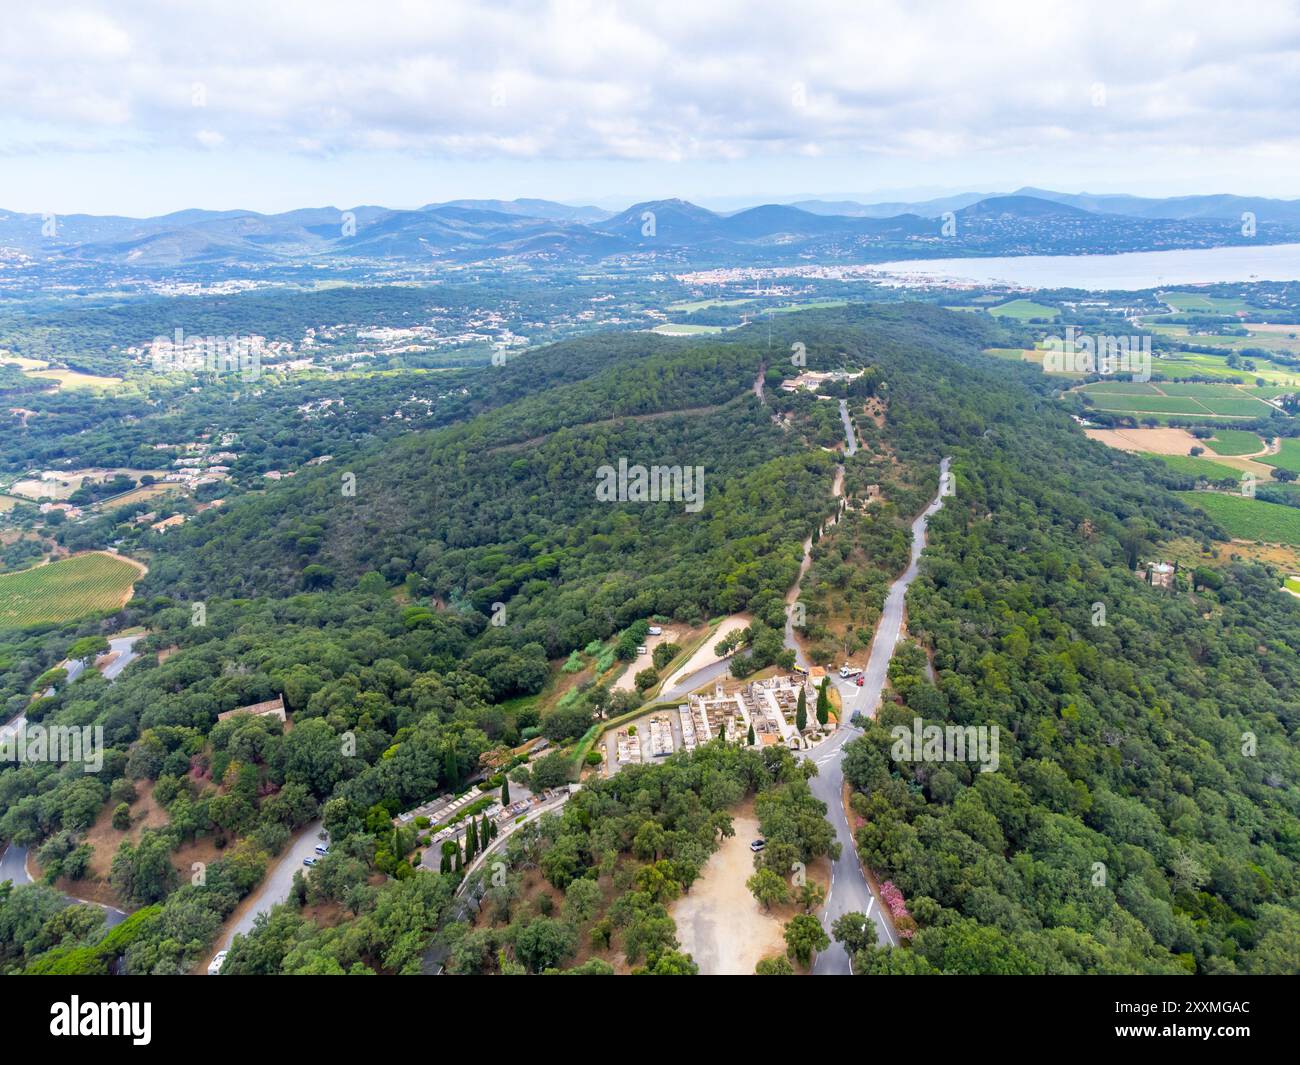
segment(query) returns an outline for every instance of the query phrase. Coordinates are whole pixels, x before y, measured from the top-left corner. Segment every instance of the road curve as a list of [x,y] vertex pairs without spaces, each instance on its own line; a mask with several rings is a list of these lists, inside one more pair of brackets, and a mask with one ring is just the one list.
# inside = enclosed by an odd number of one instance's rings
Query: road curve
[[[929,518],[942,507],[945,497],[951,493],[950,458],[941,460],[939,493],[913,522],[911,552],[908,566],[890,587],[871,646],[863,687],[833,679],[842,699],[841,722],[833,737],[809,753],[820,773],[809,782],[814,795],[828,805],[828,813],[841,846],[841,857],[832,864],[832,880],[821,918],[828,934],[834,921],[844,913],[863,912],[876,924],[878,943],[898,946],[898,939],[883,915],[881,902],[871,890],[859,860],[843,799],[842,753],[845,744],[861,733],[849,723],[854,715],[874,716],[880,705],[889,666],[901,632],[907,590],[917,574],[920,556],[926,545]],[[851,975],[851,961],[843,947],[833,939],[830,947],[815,957],[813,975]]]

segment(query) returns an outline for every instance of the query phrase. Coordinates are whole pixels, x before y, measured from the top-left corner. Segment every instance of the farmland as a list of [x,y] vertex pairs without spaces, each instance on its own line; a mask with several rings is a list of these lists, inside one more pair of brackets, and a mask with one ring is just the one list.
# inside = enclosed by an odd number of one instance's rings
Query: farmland
[[1256,434],[1243,430],[1221,429],[1216,431],[1214,437],[1205,441],[1205,445],[1216,454],[1224,456],[1232,456],[1254,454],[1264,449],[1264,444]]
[[1239,470],[1204,458],[1185,455],[1162,455],[1150,453],[1151,457],[1158,458],[1175,471],[1195,477],[1203,477],[1208,480],[1237,479],[1242,475]]
[[1277,454],[1270,457],[1269,462],[1273,466],[1300,474],[1300,439],[1294,438],[1287,438],[1282,440]]
[[1228,384],[1185,383],[1144,383],[1109,381],[1086,385],[1077,391],[1088,397],[1096,410],[1139,416],[1148,414],[1183,416],[1197,418],[1257,418],[1269,416],[1273,408],[1244,390]]
[[1203,510],[1234,539],[1240,539],[1300,545],[1300,509],[1237,495],[1213,492],[1180,492],[1180,497],[1190,504]]
[[1052,319],[1059,317],[1059,312],[1056,308],[1025,299],[1018,299],[988,309],[988,313],[995,316],[1008,317],[1021,321],[1026,321],[1043,318]]
[[130,597],[134,582],[143,575],[144,567],[128,559],[102,552],[91,552],[15,573],[0,575],[0,628],[64,623],[92,615],[119,609]]
[[1188,292],[1176,291],[1162,294],[1161,298],[1171,307],[1180,312],[1203,312],[1221,314],[1233,314],[1255,310],[1249,303],[1242,299],[1234,297],[1220,297]]

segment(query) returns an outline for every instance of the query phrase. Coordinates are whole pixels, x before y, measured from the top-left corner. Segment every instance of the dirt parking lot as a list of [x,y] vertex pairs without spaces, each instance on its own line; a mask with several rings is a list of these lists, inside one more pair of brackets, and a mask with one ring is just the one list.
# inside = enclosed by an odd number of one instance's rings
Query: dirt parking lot
[[735,833],[711,856],[690,892],[675,902],[671,909],[683,950],[691,954],[704,975],[752,975],[758,960],[785,952],[782,921],[776,914],[765,912],[745,884],[754,871],[750,842],[760,835],[759,824],[748,805],[734,817]]

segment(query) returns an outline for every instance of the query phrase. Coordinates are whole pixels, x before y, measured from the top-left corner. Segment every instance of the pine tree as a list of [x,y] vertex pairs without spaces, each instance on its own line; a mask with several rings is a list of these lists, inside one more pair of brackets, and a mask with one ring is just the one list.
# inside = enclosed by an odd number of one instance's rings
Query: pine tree
[[752,723],[751,723],[748,730],[747,741],[749,746],[755,745],[756,739]]
[[796,728],[800,733],[806,728],[807,722],[807,718],[806,705],[801,692],[801,698],[796,710]]
[[485,816],[480,825],[479,847],[480,851],[486,851],[490,840],[490,824],[489,819]]
[[503,782],[501,790],[501,804],[503,808],[508,807],[511,801],[510,797],[509,782],[507,777]]
[[816,714],[818,722],[823,727],[827,725],[829,716],[829,708],[828,703],[828,699],[824,701],[819,700]]
[[472,818],[465,835],[465,858],[466,864],[471,863],[476,854],[477,844],[477,821]]

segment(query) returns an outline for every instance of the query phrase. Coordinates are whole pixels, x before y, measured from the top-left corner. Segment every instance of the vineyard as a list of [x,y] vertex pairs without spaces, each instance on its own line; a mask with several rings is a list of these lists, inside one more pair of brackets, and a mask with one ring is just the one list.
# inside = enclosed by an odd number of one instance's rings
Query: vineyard
[[132,561],[106,553],[93,552],[10,574],[0,575],[0,628],[69,622],[94,614],[116,610],[129,599],[133,585],[143,573],[143,567]]
[[1213,492],[1179,492],[1181,498],[1205,512],[1233,538],[1238,539],[1300,545],[1300,508],[1292,507],[1238,495]]

